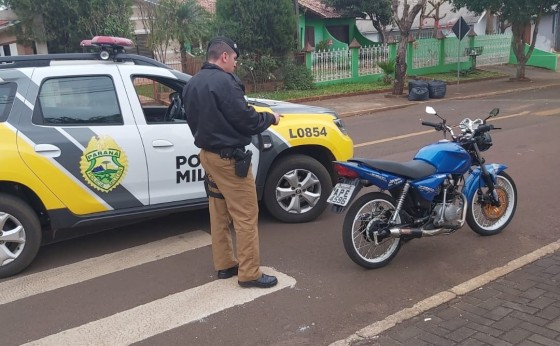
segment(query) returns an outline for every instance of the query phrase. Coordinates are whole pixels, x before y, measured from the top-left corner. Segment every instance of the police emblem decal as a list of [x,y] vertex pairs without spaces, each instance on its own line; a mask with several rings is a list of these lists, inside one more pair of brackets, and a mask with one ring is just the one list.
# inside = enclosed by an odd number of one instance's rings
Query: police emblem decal
[[86,182],[94,188],[100,191],[108,193],[119,185],[125,177],[128,166],[127,158],[124,152],[110,136],[96,136],[92,137],[84,151],[80,161],[80,170]]

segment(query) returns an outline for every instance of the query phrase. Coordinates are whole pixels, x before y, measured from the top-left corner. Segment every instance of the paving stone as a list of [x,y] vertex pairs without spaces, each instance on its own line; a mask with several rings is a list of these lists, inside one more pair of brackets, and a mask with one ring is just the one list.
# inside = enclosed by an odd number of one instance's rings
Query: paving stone
[[550,322],[549,320],[537,316],[518,311],[515,311],[510,314],[511,317],[515,318],[534,324],[543,326]]
[[543,295],[546,291],[542,289],[534,287],[530,287],[532,288],[527,289],[521,296],[528,299],[534,300],[538,298]]
[[560,333],[557,331],[533,324],[527,322],[523,322],[523,323],[519,325],[519,327],[527,330],[536,334],[539,334],[551,339],[554,339],[560,335]]
[[506,308],[502,306],[499,306],[491,311],[487,314],[484,316],[486,317],[497,321],[501,319],[506,316],[514,310],[510,308]]
[[478,331],[466,327],[462,327],[450,333],[445,337],[456,342],[461,342],[467,339],[472,335],[478,332]]
[[478,340],[471,338],[462,342],[457,345],[464,346],[483,346],[481,345],[487,346],[488,344]]
[[500,330],[487,326],[472,322],[470,322],[465,326],[469,328],[494,337],[498,337],[504,333],[502,330]]
[[549,306],[536,314],[536,316],[544,318],[550,320],[552,320],[559,316],[560,316],[560,308],[552,306]]
[[503,331],[510,331],[514,329],[524,321],[518,319],[507,316],[493,324],[491,327],[499,329]]
[[461,316],[452,319],[446,320],[438,324],[440,326],[450,331],[454,331],[463,326],[467,324],[468,322],[466,319]]
[[405,342],[411,339],[417,337],[420,333],[424,332],[422,330],[418,328],[414,325],[408,326],[401,328],[398,329],[394,328],[393,329],[389,331],[388,335],[394,339],[400,342]]
[[529,337],[529,340],[533,341],[539,344],[539,345],[552,346],[559,346],[558,341],[557,341],[550,339],[547,338],[540,335],[531,335],[533,336]]
[[558,302],[557,300],[544,296],[540,296],[534,300],[529,303],[528,305],[536,308],[543,309],[549,306],[553,306],[553,304]]
[[535,314],[535,313],[539,312],[539,309],[528,306],[528,305],[516,302],[508,302],[504,303],[503,307],[508,308],[519,311],[524,312],[531,314]]
[[560,317],[558,317],[552,322],[545,326],[548,328],[554,330],[558,332],[560,332]]
[[519,328],[512,330],[502,334],[499,338],[502,340],[509,342],[513,344],[517,344],[521,343],[525,340],[532,335],[532,333],[526,330]]
[[470,295],[471,295],[475,298],[485,301],[489,299],[494,298],[498,293],[499,292],[495,290],[490,287],[482,287],[470,293]]
[[513,345],[512,343],[505,341],[499,339],[486,334],[481,333],[477,333],[473,335],[473,338],[486,343],[490,345],[497,346],[508,346]]
[[450,340],[438,335],[430,333],[424,332],[426,333],[421,333],[418,337],[419,340],[422,340],[434,345],[448,346],[453,343]]

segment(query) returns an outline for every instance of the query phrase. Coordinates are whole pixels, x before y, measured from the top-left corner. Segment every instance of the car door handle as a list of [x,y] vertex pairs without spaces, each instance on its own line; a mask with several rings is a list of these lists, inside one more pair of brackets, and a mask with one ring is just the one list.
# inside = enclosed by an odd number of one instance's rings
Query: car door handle
[[50,144],[36,144],[34,148],[36,152],[42,155],[49,157],[59,157],[61,154],[61,150],[57,146]]
[[154,140],[152,143],[153,147],[156,148],[169,148],[174,146],[173,143],[170,142],[166,140]]

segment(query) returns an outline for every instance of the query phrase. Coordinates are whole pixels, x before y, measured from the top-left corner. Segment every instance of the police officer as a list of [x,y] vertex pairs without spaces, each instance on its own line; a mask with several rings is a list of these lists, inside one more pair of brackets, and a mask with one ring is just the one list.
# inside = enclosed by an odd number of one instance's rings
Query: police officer
[[[226,279],[238,275],[238,284],[243,287],[271,287],[277,284],[277,278],[260,272],[260,262],[258,228],[258,208],[255,182],[250,165],[251,153],[244,147],[250,144],[253,135],[261,133],[271,125],[279,123],[280,115],[275,113],[257,112],[247,104],[240,84],[233,74],[239,52],[237,46],[231,39],[224,37],[216,37],[209,42],[207,49],[207,60],[200,71],[190,79],[183,91],[183,100],[188,124],[195,140],[195,145],[201,149],[200,154],[201,163],[206,173],[205,182],[208,195],[211,227],[213,262],[219,279]],[[231,231],[229,227],[232,222],[236,233],[236,255],[233,248]]]

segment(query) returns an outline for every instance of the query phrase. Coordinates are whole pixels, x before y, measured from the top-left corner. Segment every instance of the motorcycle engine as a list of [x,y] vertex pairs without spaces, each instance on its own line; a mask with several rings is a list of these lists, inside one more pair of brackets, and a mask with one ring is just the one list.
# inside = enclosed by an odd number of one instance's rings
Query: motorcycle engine
[[456,198],[452,203],[450,202],[446,203],[445,206],[441,203],[436,204],[432,212],[433,224],[437,227],[451,228],[459,226],[459,221],[461,218],[464,206],[463,207],[462,199]]

